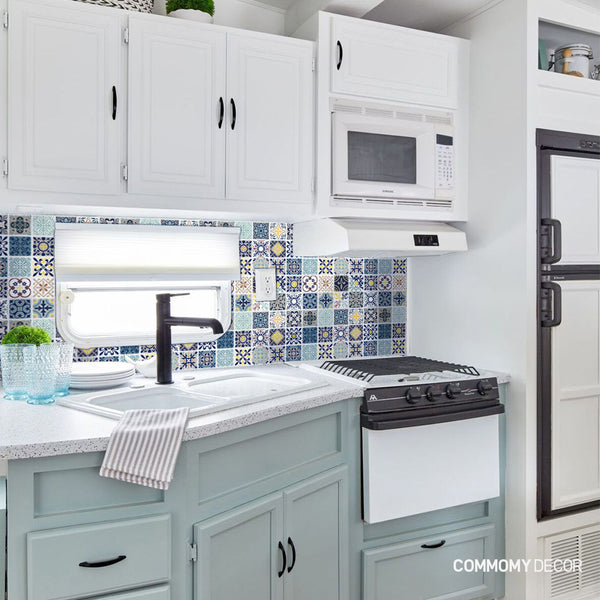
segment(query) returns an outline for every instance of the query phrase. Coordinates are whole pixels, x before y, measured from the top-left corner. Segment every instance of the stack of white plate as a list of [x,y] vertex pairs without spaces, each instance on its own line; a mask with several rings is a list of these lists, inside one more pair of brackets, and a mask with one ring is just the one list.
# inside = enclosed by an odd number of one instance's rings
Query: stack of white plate
[[135,375],[135,369],[131,364],[122,362],[73,362],[71,381],[70,387],[74,389],[104,389],[118,386],[132,379]]

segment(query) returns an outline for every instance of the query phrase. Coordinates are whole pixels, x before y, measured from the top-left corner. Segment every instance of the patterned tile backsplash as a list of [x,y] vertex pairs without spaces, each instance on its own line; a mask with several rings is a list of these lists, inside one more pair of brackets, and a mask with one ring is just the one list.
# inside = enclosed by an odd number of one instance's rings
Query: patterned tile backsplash
[[[319,257],[301,258],[293,256],[292,242],[293,226],[283,223],[249,222],[223,222],[191,220],[82,217],[20,216],[0,216],[0,336],[14,326],[25,324],[43,327],[55,338],[54,253],[54,222],[153,224],[176,226],[236,226],[241,228],[240,253],[242,279],[233,284],[233,315],[231,329],[215,342],[175,345],[180,368],[215,367],[258,364],[273,362],[397,354],[405,354],[406,318],[406,261],[402,259],[344,258]],[[122,360],[125,355],[146,358],[154,353],[153,345],[76,349],[76,360]],[[253,292],[253,269],[273,265],[277,270],[277,300],[272,302],[256,302]]]

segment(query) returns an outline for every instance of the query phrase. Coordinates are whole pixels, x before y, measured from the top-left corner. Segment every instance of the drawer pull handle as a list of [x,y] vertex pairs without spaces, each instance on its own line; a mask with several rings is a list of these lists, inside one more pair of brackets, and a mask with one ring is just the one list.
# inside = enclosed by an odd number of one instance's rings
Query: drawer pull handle
[[278,572],[278,577],[281,578],[286,570],[287,559],[285,550],[282,543],[280,542],[279,541],[278,547],[281,553],[282,557],[283,563],[281,571]]
[[288,538],[287,542],[292,551],[292,559],[291,563],[287,569],[288,573],[290,573],[293,569],[295,565],[296,561],[296,550],[295,546],[291,537],[288,537]]
[[446,541],[447,540],[441,540],[439,543],[435,544],[423,544],[422,543],[421,548],[426,549],[436,549],[441,547],[445,545]]
[[126,559],[126,555],[119,555],[118,557],[104,561],[94,562],[90,562],[86,561],[79,563],[79,567],[92,568],[98,568],[107,567],[118,563]]

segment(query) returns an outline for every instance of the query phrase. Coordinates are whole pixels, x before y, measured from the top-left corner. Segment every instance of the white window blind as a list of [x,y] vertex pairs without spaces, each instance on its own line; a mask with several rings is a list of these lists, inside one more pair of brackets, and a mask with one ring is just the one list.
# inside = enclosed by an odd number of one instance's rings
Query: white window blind
[[55,268],[58,281],[162,281],[221,281],[240,280],[239,241],[240,229],[232,227],[196,227],[86,224],[71,224],[57,223],[55,235]]

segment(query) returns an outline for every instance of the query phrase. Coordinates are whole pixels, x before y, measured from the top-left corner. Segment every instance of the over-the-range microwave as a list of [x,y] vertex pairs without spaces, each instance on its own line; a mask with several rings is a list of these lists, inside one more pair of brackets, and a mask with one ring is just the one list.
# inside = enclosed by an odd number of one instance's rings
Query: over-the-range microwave
[[406,206],[419,206],[435,208],[451,208],[455,192],[454,114],[450,111],[437,111],[413,106],[377,105],[332,98],[331,106],[332,128],[332,178],[331,201],[333,205],[348,205],[351,200],[363,200],[370,204]]

